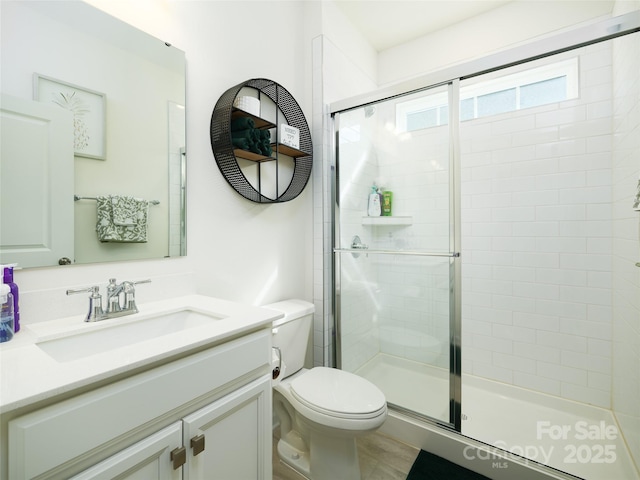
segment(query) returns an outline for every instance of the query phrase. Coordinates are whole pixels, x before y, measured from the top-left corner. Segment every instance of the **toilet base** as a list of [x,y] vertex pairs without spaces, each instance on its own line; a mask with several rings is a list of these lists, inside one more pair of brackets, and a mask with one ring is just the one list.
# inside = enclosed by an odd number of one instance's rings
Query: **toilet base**
[[291,384],[300,375],[305,375],[307,371],[300,371],[275,385],[273,391],[273,407],[280,424],[280,439],[276,448],[281,461],[307,478],[314,480],[361,480],[356,441],[356,437],[370,433],[378,429],[385,420],[387,412],[385,402],[383,410],[374,417],[364,415],[351,418],[334,417],[317,411],[298,401],[291,391]]
[[360,471],[355,437],[346,438],[321,434],[312,431],[309,438],[310,448],[309,452],[299,450],[289,444],[281,438],[277,445],[278,457],[290,467],[311,480],[361,480]]
[[308,478],[310,478],[310,468],[309,453],[304,451],[299,450],[289,444],[282,439],[278,441],[277,450],[280,460],[296,471]]

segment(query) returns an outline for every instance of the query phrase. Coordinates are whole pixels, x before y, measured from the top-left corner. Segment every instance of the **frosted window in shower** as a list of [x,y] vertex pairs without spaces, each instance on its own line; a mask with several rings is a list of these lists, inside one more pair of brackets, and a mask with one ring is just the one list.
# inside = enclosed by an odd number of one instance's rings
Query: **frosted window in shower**
[[448,100],[446,92],[441,91],[435,91],[419,92],[401,99],[401,100],[392,104],[395,111],[395,129],[399,132],[409,132],[441,126],[448,125],[449,110],[448,109]]
[[[527,70],[515,71],[508,74],[496,72],[479,77],[465,80],[465,86],[460,89],[460,121],[466,121],[501,114],[577,98],[579,85],[578,67],[579,62],[577,57],[552,63]],[[446,98],[436,95],[422,95],[418,98],[396,104],[396,123],[399,131],[412,132],[436,127],[448,124],[448,108]]]
[[532,107],[562,101],[566,99],[567,91],[567,76],[563,76],[555,78],[537,82],[522,86],[520,89],[520,108]]
[[460,119],[464,121],[490,116],[577,98],[579,85],[579,77],[578,72],[579,62],[578,57],[574,57],[528,69],[520,67],[515,68],[507,74],[503,72],[495,72],[478,77],[466,80],[460,91],[461,100],[460,107]]
[[444,105],[438,107],[407,114],[406,119],[406,130],[409,132],[448,124],[448,119],[449,113],[448,106]]
[[516,89],[512,88],[483,95],[477,97],[477,112],[476,117],[480,117],[502,113],[516,110],[517,106],[516,97]]
[[434,109],[425,110],[407,115],[407,131],[412,131],[425,128],[433,127],[438,125],[438,109],[434,108]]
[[474,117],[475,107],[475,103],[474,98],[467,98],[461,100],[460,105],[460,120],[463,121],[475,118]]

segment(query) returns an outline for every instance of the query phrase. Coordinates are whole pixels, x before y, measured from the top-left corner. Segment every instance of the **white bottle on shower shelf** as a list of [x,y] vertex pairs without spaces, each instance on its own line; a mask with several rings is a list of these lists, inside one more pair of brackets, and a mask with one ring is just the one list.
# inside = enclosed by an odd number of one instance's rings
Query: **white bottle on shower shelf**
[[368,205],[368,211],[367,209],[368,216],[381,216],[382,210],[382,206],[381,197],[375,184],[371,188],[371,192],[369,196]]

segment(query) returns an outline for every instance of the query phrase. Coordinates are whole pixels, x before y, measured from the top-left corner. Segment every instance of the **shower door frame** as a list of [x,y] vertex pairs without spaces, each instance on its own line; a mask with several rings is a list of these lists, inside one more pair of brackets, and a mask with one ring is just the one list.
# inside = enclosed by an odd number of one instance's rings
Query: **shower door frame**
[[[340,112],[332,112],[334,132],[334,142],[333,149],[335,162],[332,169],[331,189],[332,199],[332,249],[334,273],[333,278],[333,296],[335,336],[334,364],[342,369],[341,348],[341,284],[340,275],[341,267],[340,254],[360,254],[367,253],[385,255],[403,255],[421,257],[439,257],[449,258],[449,418],[448,422],[414,412],[398,405],[392,404],[394,409],[401,411],[406,415],[413,416],[437,424],[442,427],[461,432],[462,421],[461,404],[461,288],[461,271],[460,256],[461,234],[460,202],[458,193],[460,182],[459,122],[459,108],[449,108],[449,238],[448,253],[440,252],[374,250],[354,248],[342,248],[339,244],[340,239],[339,170],[339,150]],[[446,86],[449,105],[457,105],[459,101],[459,78],[437,85],[433,85],[406,93],[411,94]],[[360,108],[366,105],[360,105],[352,108]]]
[[[331,173],[331,250],[333,258],[333,326],[335,331],[333,361],[340,367],[340,289],[338,277],[340,270],[340,254],[348,252],[361,254],[363,250],[345,249],[335,246],[339,233],[339,207],[337,194],[339,154],[339,113],[445,84],[449,84],[449,98],[452,105],[459,105],[459,81],[524,63],[640,31],[640,10],[607,19],[582,27],[448,68],[389,87],[329,104],[329,114],[332,120],[335,134],[332,138],[333,144],[329,146],[334,155]],[[450,124],[450,212],[455,218],[450,224],[453,231],[450,237],[451,267],[450,282],[450,386],[450,423],[445,422],[394,406],[403,414],[461,432],[461,317],[460,200],[459,196],[460,182],[459,108],[450,108],[449,118]],[[402,254],[402,252],[376,252]],[[447,256],[440,254],[432,254],[436,256]]]

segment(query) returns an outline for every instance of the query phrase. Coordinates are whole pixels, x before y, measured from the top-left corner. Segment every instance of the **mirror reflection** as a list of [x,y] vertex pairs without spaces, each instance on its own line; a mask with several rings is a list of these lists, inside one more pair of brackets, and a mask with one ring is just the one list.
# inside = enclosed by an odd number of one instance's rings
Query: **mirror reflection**
[[185,61],[183,52],[126,24],[83,2],[3,1],[1,5],[1,90],[0,263],[17,263],[24,267],[160,258],[185,255]]

